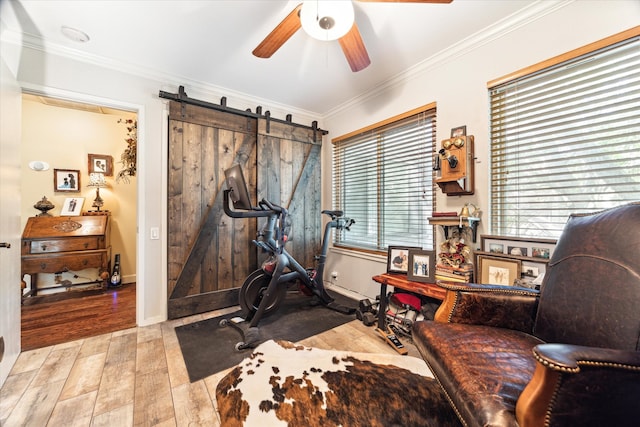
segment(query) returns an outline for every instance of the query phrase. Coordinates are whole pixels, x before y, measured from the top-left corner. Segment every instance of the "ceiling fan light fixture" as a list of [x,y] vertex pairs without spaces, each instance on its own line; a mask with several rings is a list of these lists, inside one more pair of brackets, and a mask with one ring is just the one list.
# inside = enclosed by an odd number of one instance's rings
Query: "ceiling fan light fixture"
[[303,2],[300,12],[300,16],[301,26],[307,34],[316,39],[323,41],[327,41],[339,39],[350,31],[354,23],[355,18],[353,5],[351,1],[339,0],[308,0]]

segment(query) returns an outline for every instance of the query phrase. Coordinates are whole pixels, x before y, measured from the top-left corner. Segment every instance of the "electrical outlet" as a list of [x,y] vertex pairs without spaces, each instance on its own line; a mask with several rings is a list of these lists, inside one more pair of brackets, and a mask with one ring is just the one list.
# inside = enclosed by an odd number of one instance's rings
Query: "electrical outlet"
[[337,271],[333,271],[331,274],[332,279],[334,279],[334,280],[338,278],[338,273]]

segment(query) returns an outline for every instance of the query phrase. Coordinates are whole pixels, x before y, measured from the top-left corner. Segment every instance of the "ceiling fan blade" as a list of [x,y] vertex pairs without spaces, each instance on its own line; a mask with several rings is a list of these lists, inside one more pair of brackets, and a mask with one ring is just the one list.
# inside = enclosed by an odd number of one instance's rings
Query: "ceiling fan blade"
[[440,3],[447,4],[452,2],[454,0],[359,0],[357,1],[366,2],[386,2],[407,3]]
[[262,58],[269,58],[296,32],[301,28],[301,24],[299,14],[302,4],[299,4],[295,9],[286,16],[252,52],[254,56]]
[[354,23],[350,31],[338,40],[345,56],[353,72],[357,72],[367,67],[371,62],[365,46],[356,23]]

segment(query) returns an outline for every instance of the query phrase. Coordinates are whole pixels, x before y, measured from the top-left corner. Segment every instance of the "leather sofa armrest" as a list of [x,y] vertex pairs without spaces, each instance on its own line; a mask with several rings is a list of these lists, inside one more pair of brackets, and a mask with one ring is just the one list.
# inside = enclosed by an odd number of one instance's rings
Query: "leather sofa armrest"
[[535,347],[533,352],[537,362],[534,376],[518,399],[516,407],[516,417],[521,427],[555,426],[600,426],[604,425],[627,426],[636,425],[640,416],[640,407],[638,403],[640,396],[640,351],[608,349],[561,344],[542,344]]
[[538,303],[539,291],[528,288],[510,286],[471,284],[464,284],[448,282],[438,282],[438,285],[447,290],[445,298],[435,316],[435,321],[439,322],[473,324],[497,327],[518,330],[531,335]]

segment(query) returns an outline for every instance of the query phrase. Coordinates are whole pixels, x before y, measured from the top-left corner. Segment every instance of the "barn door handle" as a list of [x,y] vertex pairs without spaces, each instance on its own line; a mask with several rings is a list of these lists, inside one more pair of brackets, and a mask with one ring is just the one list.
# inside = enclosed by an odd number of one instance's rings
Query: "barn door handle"
[[6,242],[0,242],[0,248],[5,248],[9,249],[11,246],[11,244]]

